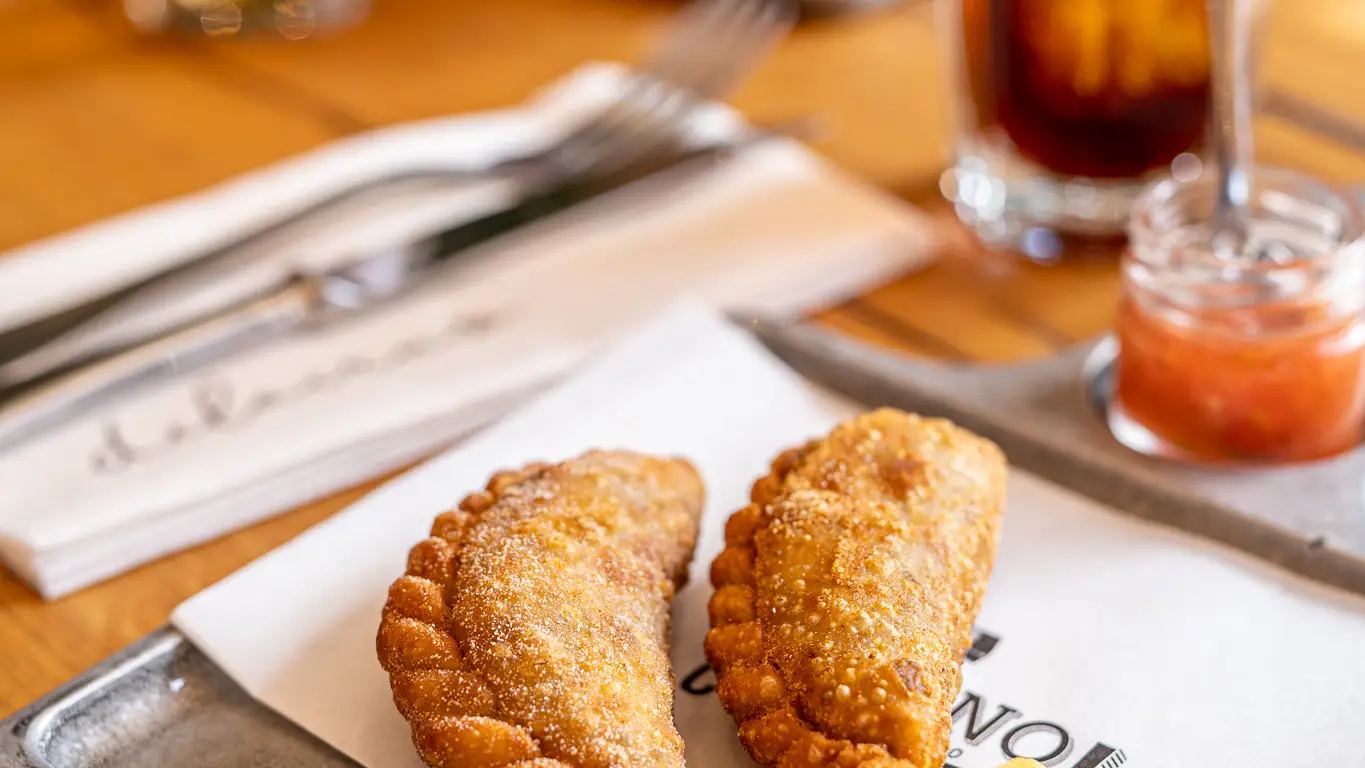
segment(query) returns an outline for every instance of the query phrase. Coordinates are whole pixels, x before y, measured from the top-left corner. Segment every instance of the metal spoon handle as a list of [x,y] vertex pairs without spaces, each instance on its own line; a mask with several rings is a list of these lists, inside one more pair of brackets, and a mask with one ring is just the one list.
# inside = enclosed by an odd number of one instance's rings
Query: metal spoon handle
[[1213,220],[1215,247],[1231,249],[1230,256],[1243,254],[1249,235],[1251,215],[1250,210],[1252,150],[1252,102],[1251,69],[1252,5],[1248,0],[1208,0],[1207,6],[1211,36],[1213,147],[1218,170],[1218,183]]

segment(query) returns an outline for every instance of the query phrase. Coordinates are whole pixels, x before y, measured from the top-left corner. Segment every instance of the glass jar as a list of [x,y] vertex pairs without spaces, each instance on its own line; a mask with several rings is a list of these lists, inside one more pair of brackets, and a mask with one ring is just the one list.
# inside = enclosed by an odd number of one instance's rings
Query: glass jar
[[1119,441],[1141,452],[1185,459],[1301,461],[1321,458],[1347,451],[1361,442],[1365,427],[1365,219],[1357,201],[1298,173],[1260,168],[1253,175],[1250,239],[1246,254],[1230,257],[1211,248],[1211,217],[1215,192],[1213,178],[1184,183],[1171,179],[1152,186],[1135,204],[1129,229],[1130,247],[1121,264],[1122,290],[1116,329],[1120,353],[1115,365],[1115,399],[1109,410],[1110,427]]

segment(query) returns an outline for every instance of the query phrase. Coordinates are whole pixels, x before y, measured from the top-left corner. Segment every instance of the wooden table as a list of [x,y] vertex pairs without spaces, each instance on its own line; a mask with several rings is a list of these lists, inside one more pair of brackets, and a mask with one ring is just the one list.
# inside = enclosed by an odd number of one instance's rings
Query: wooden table
[[[144,38],[124,26],[115,3],[92,0],[15,0],[0,7],[0,250],[199,187],[351,133],[394,122],[514,103],[546,81],[589,59],[633,60],[675,6],[661,0],[379,0],[370,21],[346,34],[294,44],[266,40],[211,44],[203,40]],[[929,6],[921,2],[860,18],[801,28],[733,101],[756,119],[777,119],[819,110],[833,119],[838,132],[818,148],[847,168],[936,212],[949,245],[937,266],[882,287],[818,318],[843,331],[908,353],[968,360],[1006,360],[1037,357],[1101,331],[1110,321],[1116,282],[1112,261],[1041,268],[979,250],[948,214],[935,193],[946,141],[946,102],[940,86]],[[368,484],[142,568],[54,603],[45,603],[10,575],[0,577],[0,717],[9,713],[165,621],[174,605],[343,507],[373,486]],[[1355,0],[1282,0],[1270,10],[1263,74],[1270,85],[1365,122],[1365,7]],[[1335,179],[1365,178],[1365,155],[1266,117],[1257,127],[1262,158]]]

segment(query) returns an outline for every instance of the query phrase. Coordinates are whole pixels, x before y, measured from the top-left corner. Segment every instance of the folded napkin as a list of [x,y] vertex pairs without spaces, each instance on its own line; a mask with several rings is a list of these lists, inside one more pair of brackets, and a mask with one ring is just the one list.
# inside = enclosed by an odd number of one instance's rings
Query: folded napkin
[[[951,767],[994,768],[1011,756],[1034,757],[1055,768],[1114,768],[1120,766],[1275,768],[1291,765],[1355,766],[1359,760],[1359,711],[1365,667],[1365,601],[1296,579],[1190,536],[1137,521],[1017,470],[1011,478],[1002,544],[955,711]],[[543,398],[466,444],[404,475],[337,516],[178,607],[171,620],[248,693],[369,768],[420,768],[375,656],[374,636],[389,583],[402,573],[407,549],[425,536],[432,519],[500,468],[569,457],[596,446],[685,454],[697,464],[707,484],[708,502],[689,584],[678,595],[674,611],[672,660],[679,685],[675,717],[686,744],[688,765],[716,768],[750,766],[718,701],[703,656],[711,559],[723,548],[725,518],[748,501],[749,485],[779,450],[824,432],[857,409],[811,388],[743,333],[699,306],[683,304],[630,337]]]
[[[747,151],[717,170],[656,191],[613,196],[462,257],[452,272],[393,307],[259,349],[119,403],[0,456],[0,559],[50,598],[399,466],[481,426],[574,366],[588,351],[681,293],[696,294],[730,309],[793,313],[832,303],[925,260],[930,244],[929,229],[916,211],[837,172],[794,142],[777,141]],[[359,136],[204,192],[21,249],[0,259],[0,295],[25,297],[24,302],[0,302],[0,329],[52,311],[91,293],[138,278],[278,214],[363,179],[441,163],[466,165],[540,146],[621,90],[623,72],[608,65],[582,69],[518,110],[420,123]],[[455,188],[419,183],[364,196],[261,245],[251,268],[168,298],[155,312],[119,318],[108,333],[216,302],[278,279],[297,263],[324,264],[354,250],[406,239],[499,204],[509,191],[501,184]],[[724,136],[742,125],[737,115],[718,105],[698,117],[696,133]]]

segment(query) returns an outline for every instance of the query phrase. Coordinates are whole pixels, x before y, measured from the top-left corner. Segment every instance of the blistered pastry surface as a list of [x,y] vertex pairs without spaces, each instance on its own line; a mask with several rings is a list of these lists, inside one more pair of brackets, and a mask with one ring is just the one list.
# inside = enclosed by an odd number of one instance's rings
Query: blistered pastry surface
[[717,694],[738,725],[742,743],[763,765],[940,768],[948,749],[952,705],[961,685],[961,664],[992,566],[1005,491],[1006,461],[995,445],[947,422],[882,409],[841,425],[825,438],[783,453],[754,485],[751,504],[735,513],[726,524],[726,549],[712,564],[711,628],[706,641],[708,659],[718,674]]

